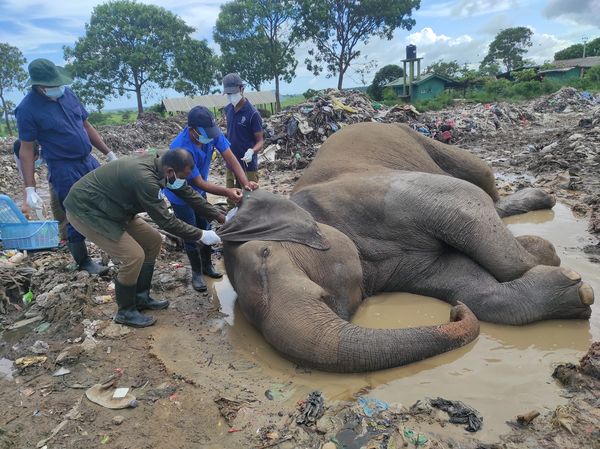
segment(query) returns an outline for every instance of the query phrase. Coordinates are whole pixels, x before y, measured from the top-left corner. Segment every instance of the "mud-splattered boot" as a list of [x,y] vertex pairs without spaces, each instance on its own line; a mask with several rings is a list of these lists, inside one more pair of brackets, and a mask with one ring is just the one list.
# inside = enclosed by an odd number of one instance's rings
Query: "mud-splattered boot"
[[187,255],[189,259],[192,271],[192,285],[195,290],[201,292],[207,291],[207,287],[205,282],[202,276],[202,262],[197,247],[192,250],[186,250]]

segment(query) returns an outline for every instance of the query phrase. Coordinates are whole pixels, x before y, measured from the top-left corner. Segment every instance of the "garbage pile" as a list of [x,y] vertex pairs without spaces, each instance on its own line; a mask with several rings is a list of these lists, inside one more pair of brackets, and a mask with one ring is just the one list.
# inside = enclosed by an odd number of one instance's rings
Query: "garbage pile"
[[265,120],[268,146],[264,153],[270,154],[275,150],[276,159],[285,159],[290,158],[311,160],[320,146],[329,136],[345,126],[356,123],[373,121],[392,122],[407,122],[419,113],[411,106],[396,106],[390,109],[377,103],[373,103],[365,94],[355,90],[341,91],[333,89],[328,89],[303,103],[288,108],[283,112],[276,114]]
[[165,118],[157,114],[151,113],[145,113],[138,118],[135,122],[122,125],[114,125],[100,126],[98,129],[107,146],[118,154],[127,154],[152,148],[167,147],[171,141],[183,128],[187,121],[186,115],[177,115]]
[[420,117],[420,123],[412,128],[429,137],[433,137],[445,143],[457,143],[478,138],[482,135],[495,134],[516,126],[521,127],[528,126],[532,123],[539,121],[539,117],[524,107],[509,103],[466,104],[461,107],[423,113]]
[[563,87],[555,93],[537,100],[533,105],[533,111],[546,113],[553,112],[559,113],[578,112],[582,112],[586,110],[591,106],[596,105],[600,105],[600,94],[593,94],[587,91],[581,92],[574,88],[570,87]]

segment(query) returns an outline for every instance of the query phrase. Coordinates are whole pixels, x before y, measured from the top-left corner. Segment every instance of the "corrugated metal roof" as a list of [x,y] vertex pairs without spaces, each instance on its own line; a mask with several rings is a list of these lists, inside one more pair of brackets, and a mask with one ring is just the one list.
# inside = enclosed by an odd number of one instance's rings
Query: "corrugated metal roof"
[[[453,83],[454,81],[444,76],[437,74],[433,73],[429,73],[422,76],[417,80],[413,80],[413,84],[417,85],[422,83],[430,79],[435,77],[440,79],[447,83]],[[401,77],[383,86],[388,87],[400,86],[404,85],[404,79],[405,78]],[[409,84],[409,77],[406,77],[407,84]]]
[[595,56],[593,57],[579,58],[563,60],[555,60],[552,64],[558,67],[579,67],[588,68],[596,65],[600,65],[600,56]]
[[[216,94],[212,95],[186,97],[166,98],[161,101],[168,112],[187,112],[195,106],[204,106],[210,109],[216,108],[216,109],[224,107],[228,104],[227,96],[222,94]],[[254,105],[263,104],[276,103],[275,91],[260,91],[258,92],[244,92],[244,96],[250,100]]]
[[542,70],[537,73],[541,74],[551,73],[562,72],[568,72],[574,69],[577,69],[577,67],[566,67],[562,68],[556,68],[552,69]]

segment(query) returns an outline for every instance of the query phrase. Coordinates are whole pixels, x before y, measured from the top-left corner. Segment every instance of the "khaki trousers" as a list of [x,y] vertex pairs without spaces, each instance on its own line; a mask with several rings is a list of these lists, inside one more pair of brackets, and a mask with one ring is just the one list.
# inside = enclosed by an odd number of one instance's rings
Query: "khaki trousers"
[[[244,189],[236,178],[234,173],[232,170],[226,169],[226,187],[229,188],[235,188],[233,187]],[[258,175],[258,171],[249,171],[245,173],[248,181],[252,181],[258,183],[259,178]],[[227,198],[228,209],[230,210],[236,206],[234,202]]]
[[117,241],[111,240],[101,233],[84,223],[75,215],[67,211],[67,218],[70,224],[81,234],[94,243],[111,257],[121,263],[117,277],[120,283],[127,286],[136,285],[143,263],[153,263],[159,254],[162,241],[161,234],[138,216],[129,222],[122,236]]
[[66,213],[57,195],[54,191],[51,183],[48,183],[49,188],[50,200],[50,205],[52,213],[54,220],[58,221],[60,240],[67,240],[67,224]]

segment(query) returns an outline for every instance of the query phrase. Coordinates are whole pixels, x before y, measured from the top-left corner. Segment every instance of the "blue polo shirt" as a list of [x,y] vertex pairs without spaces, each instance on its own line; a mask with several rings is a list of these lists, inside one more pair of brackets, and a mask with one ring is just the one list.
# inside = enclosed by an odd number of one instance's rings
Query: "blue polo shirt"
[[38,141],[43,148],[44,159],[48,161],[81,160],[90,154],[92,147],[89,137],[83,126],[89,114],[71,89],[66,88],[63,96],[54,101],[39,93],[36,89],[32,88],[15,110],[19,135],[21,141]]
[[[200,194],[204,196],[204,191],[191,183],[194,178],[201,176],[203,180],[207,181],[215,147],[220,154],[230,148],[230,143],[226,137],[222,134],[207,144],[202,144],[200,148],[193,142],[190,136],[187,125],[175,138],[170,145],[171,150],[182,148],[186,150],[192,155],[195,165],[190,175],[186,180],[188,184]],[[167,188],[163,189],[164,194],[172,204],[181,205],[187,204],[170,190]],[[200,128],[201,135],[207,137],[205,131]]]
[[[227,120],[227,137],[230,141],[232,150],[243,168],[244,164],[241,160],[248,148],[253,148],[256,143],[255,133],[262,131],[263,129],[262,119],[259,113],[250,102],[247,98],[245,103],[240,110],[236,112],[234,106],[230,104],[224,108]],[[257,161],[257,156],[255,153],[250,164],[247,165],[246,171],[256,171],[258,166]]]

